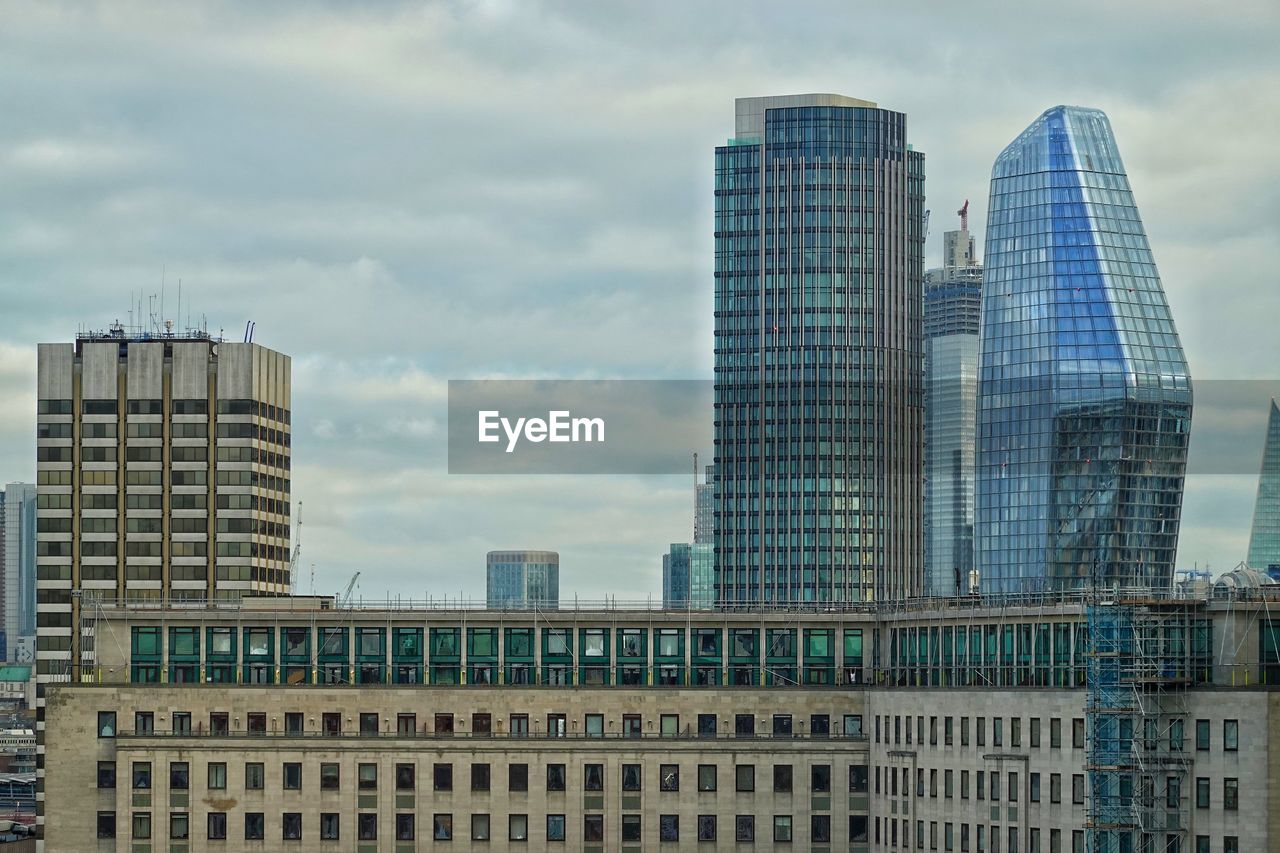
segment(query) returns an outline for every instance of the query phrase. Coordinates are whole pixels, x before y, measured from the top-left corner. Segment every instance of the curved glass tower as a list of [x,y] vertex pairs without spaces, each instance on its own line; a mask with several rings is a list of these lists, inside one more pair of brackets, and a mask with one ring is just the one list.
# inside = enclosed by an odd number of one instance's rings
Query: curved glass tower
[[983,592],[1016,592],[1089,587],[1092,581],[1108,587],[1165,587],[1171,584],[1177,542],[1192,400],[1188,368],[1108,119],[1098,110],[1061,106],[1046,111],[999,155],[993,168],[987,229],[979,385],[976,532],[977,561]]
[[922,314],[924,157],[908,145],[906,116],[854,98],[817,94],[738,99],[734,139],[716,149],[715,366],[715,532],[716,592],[718,602],[845,602],[920,596],[923,590],[922,478]]

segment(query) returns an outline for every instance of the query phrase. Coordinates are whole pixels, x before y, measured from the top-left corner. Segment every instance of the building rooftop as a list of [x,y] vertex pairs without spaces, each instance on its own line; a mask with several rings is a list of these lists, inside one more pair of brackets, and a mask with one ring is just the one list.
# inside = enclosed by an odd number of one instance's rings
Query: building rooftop
[[877,108],[877,103],[842,95],[827,93],[800,94],[739,98],[735,100],[736,121],[735,126],[735,138],[758,137],[763,136],[765,111],[769,109],[776,109],[800,107],[846,107]]

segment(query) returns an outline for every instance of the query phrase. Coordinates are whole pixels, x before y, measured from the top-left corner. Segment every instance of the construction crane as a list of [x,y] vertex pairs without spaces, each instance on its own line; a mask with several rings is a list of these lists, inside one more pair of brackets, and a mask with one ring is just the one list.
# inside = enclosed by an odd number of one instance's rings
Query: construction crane
[[961,209],[958,210],[957,213],[961,221],[961,231],[968,231],[968,214],[969,200],[966,199]]
[[344,591],[338,597],[338,607],[345,607],[349,605],[351,599],[352,593],[357,581],[362,572],[358,571],[352,576]]

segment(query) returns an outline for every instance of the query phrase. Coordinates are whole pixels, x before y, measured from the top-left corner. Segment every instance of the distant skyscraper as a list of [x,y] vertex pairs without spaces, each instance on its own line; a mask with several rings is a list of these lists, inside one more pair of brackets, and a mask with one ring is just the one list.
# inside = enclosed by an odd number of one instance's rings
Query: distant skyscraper
[[1059,106],[1045,112],[998,156],[993,169],[987,229],[979,392],[976,531],[978,567],[984,592],[1087,587],[1092,578],[1105,585],[1166,587],[1171,583],[1177,544],[1192,400],[1189,372],[1109,122],[1101,111]]
[[557,552],[529,550],[488,552],[486,564],[486,601],[489,608],[558,608],[559,600],[558,590],[559,556]]
[[669,551],[663,558],[663,607],[669,609],[708,609],[715,605],[714,572],[714,546],[710,543],[672,543]]
[[714,491],[715,465],[707,465],[705,469],[704,482],[695,484],[695,511],[693,537],[694,544],[714,544]]
[[717,601],[865,601],[919,595],[923,590],[923,398],[922,292],[924,156],[908,145],[906,116],[851,97],[821,94],[737,99],[735,136],[716,150],[715,369],[715,568]]
[[69,661],[79,662],[79,607],[89,599],[128,602],[235,600],[246,595],[282,595],[290,592],[290,358],[256,344],[218,341],[200,333],[132,333],[116,326],[110,332],[80,335],[75,343],[38,345],[37,481],[40,526],[37,535],[39,610],[37,673],[44,678],[62,676]]
[[959,212],[962,228],[944,233],[944,267],[929,270],[925,277],[925,560],[928,594],[953,595],[967,591],[973,563],[974,458],[982,275],[982,267],[976,259],[975,242],[968,230],[968,201]]
[[1249,544],[1247,562],[1250,567],[1266,572],[1274,578],[1280,579],[1280,410],[1274,397],[1270,403],[1268,422]]
[[36,540],[37,490],[33,483],[9,483],[0,494],[0,563],[3,570],[2,614],[5,639],[4,659],[28,662],[34,662],[36,626]]

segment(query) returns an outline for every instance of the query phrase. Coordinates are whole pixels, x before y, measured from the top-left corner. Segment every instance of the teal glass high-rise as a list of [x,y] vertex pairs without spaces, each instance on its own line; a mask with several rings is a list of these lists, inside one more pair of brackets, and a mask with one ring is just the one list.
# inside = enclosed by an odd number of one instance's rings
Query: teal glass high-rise
[[1263,571],[1275,579],[1280,579],[1280,407],[1273,398],[1270,403],[1268,422],[1250,537],[1247,562],[1250,567]]
[[1060,106],[1047,110],[1000,154],[993,167],[987,228],[980,364],[975,534],[978,568],[984,593],[1093,588],[1165,588],[1171,584],[1177,545],[1192,405],[1191,378],[1108,118],[1099,110]]
[[917,596],[923,592],[922,474],[923,374],[922,316],[924,157],[908,145],[906,115],[836,94],[738,99],[735,136],[715,152],[715,546],[717,602],[854,602]]

